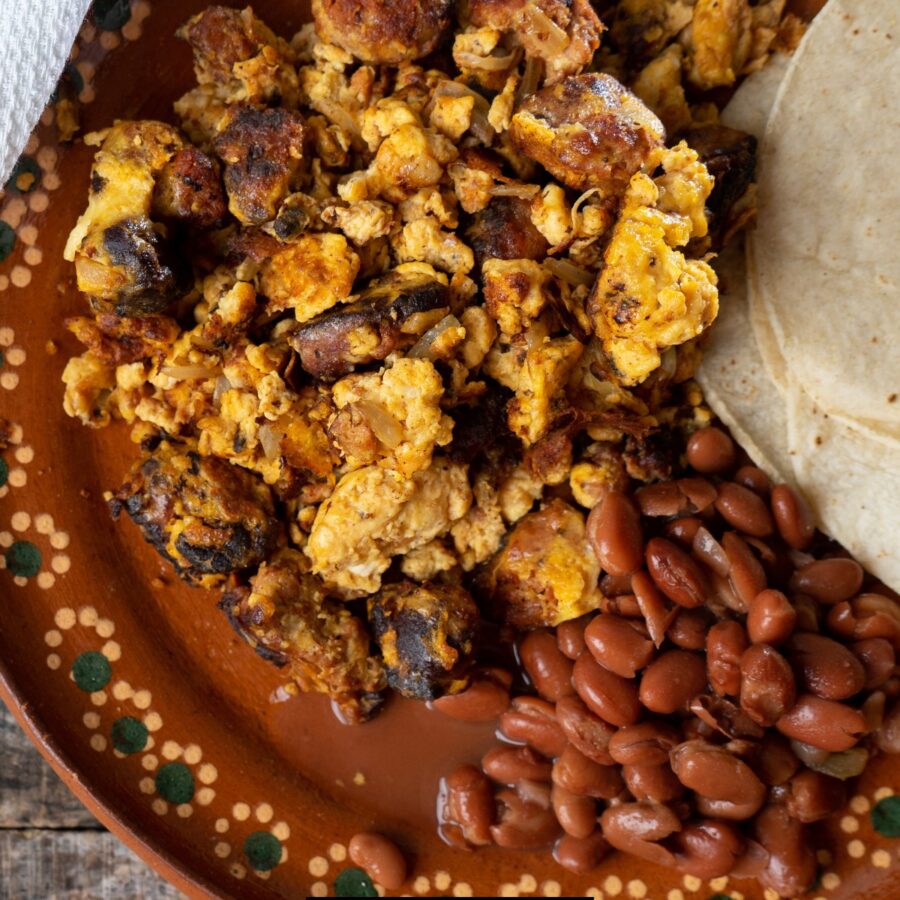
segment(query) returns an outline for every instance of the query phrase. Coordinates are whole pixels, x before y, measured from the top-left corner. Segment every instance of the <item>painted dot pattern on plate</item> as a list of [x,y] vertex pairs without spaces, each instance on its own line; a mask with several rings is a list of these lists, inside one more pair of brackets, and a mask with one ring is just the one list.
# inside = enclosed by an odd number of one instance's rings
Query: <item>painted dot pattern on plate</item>
[[870,813],[873,829],[884,837],[893,838],[900,837],[900,796],[888,796],[878,801]]
[[95,651],[87,651],[77,656],[72,667],[72,676],[77,686],[85,692],[92,693],[100,691],[109,683],[112,672],[110,662],[102,653]]
[[336,897],[376,897],[378,893],[370,876],[361,869],[351,867],[342,870],[334,880],[334,891]]
[[172,762],[161,766],[156,775],[155,782],[157,791],[162,798],[172,803],[181,804],[188,803],[193,798],[195,790],[195,782],[189,767],[182,762]]
[[280,841],[268,831],[256,831],[246,837],[243,848],[247,860],[251,867],[257,871],[269,871],[279,864],[283,855],[283,848]]
[[143,722],[131,716],[125,716],[116,720],[113,724],[111,732],[111,738],[115,749],[124,754],[132,754],[142,751],[147,745],[149,737],[149,730]]

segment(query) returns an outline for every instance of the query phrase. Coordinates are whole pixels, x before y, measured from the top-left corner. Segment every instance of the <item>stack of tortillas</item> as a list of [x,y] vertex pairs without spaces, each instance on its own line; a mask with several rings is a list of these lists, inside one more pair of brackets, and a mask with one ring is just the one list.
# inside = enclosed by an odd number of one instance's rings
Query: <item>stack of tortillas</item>
[[797,485],[812,507],[820,528],[839,542],[882,581],[900,590],[900,0],[829,0],[792,57],[778,56],[745,81],[722,116],[724,123],[760,136],[757,223],[743,247],[732,248],[716,263],[722,284],[720,313],[698,377],[709,403],[758,465],[774,477]]

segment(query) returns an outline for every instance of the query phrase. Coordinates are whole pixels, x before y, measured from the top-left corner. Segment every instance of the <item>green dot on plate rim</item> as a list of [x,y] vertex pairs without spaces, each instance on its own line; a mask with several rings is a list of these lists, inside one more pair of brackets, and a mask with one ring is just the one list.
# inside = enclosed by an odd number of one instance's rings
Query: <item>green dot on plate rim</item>
[[336,897],[377,897],[378,893],[369,875],[360,868],[346,868],[339,873],[334,882],[334,892]]
[[[8,465],[4,459],[0,457],[0,487],[4,486],[7,483],[9,470]],[[0,366],[2,366],[2,359],[0,359]],[[0,353],[0,357],[2,357],[2,353]]]
[[100,29],[107,31],[114,31],[119,29],[128,22],[131,17],[130,0],[95,0],[93,8],[93,18]]
[[0,263],[7,259],[14,249],[16,241],[16,235],[14,229],[6,222],[0,221]]
[[130,754],[138,752],[144,749],[148,740],[149,732],[146,725],[135,717],[126,716],[114,721],[111,731],[111,737],[114,748],[123,754]]
[[[33,158],[26,156],[21,156],[15,166],[5,185],[6,189],[12,192],[22,194],[31,192],[40,184],[42,176],[41,168]],[[19,184],[19,179],[28,175],[32,176],[32,180],[23,186]]]
[[876,803],[870,814],[873,827],[882,836],[891,838],[900,837],[900,796],[890,796],[882,799]]
[[247,836],[244,843],[244,853],[249,863],[254,870],[261,871],[268,871],[274,868],[281,860],[283,853],[282,845],[274,835],[266,831],[256,831]]
[[5,551],[5,561],[7,570],[14,576],[29,578],[39,574],[41,563],[41,554],[39,549],[32,543],[28,541],[16,541]]
[[190,770],[184,763],[174,762],[162,766],[157,773],[155,780],[156,789],[162,798],[174,804],[181,804],[190,802],[194,795],[195,787],[193,776]]
[[72,673],[75,683],[81,690],[91,693],[101,690],[108,684],[112,673],[110,662],[102,653],[95,651],[87,651],[76,657],[72,667]]

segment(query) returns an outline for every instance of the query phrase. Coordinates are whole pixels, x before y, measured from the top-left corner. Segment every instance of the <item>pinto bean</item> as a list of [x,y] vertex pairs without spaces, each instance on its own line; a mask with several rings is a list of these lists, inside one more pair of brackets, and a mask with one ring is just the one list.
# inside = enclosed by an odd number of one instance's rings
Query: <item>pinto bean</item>
[[586,645],[594,659],[606,669],[624,678],[632,678],[649,663],[654,653],[654,645],[633,621],[612,615],[601,614],[595,617],[586,628],[584,634]]
[[687,710],[692,698],[706,689],[707,679],[706,669],[701,657],[697,654],[682,650],[669,650],[659,656],[646,670],[642,679],[639,692],[640,702],[648,709],[656,713],[669,714]]
[[594,870],[609,852],[609,845],[598,828],[592,834],[585,838],[579,839],[566,834],[558,841],[554,850],[554,859],[564,868],[578,874],[586,874]]
[[751,490],[733,482],[727,482],[720,485],[715,503],[716,509],[729,524],[740,531],[753,537],[764,538],[770,536],[774,530],[772,517],[764,500]]
[[867,729],[863,715],[857,710],[838,702],[824,699],[811,694],[801,694],[792,708],[775,723],[778,730],[788,738],[831,752],[839,752],[854,747]]
[[673,865],[674,854],[659,842],[682,830],[681,822],[673,810],[661,804],[645,802],[626,803],[607,808],[603,813],[600,820],[603,835],[610,845],[624,852],[660,865]]
[[622,726],[636,722],[640,716],[641,710],[637,687],[634,682],[621,677],[600,666],[590,654],[582,654],[575,663],[573,680],[577,693],[591,711],[613,725]]
[[768,853],[768,862],[758,877],[763,886],[771,889],[783,897],[795,897],[805,892],[814,881],[817,869],[816,855],[808,835],[807,826],[790,816],[782,804],[770,804],[758,815],[754,823],[754,837]]
[[552,763],[529,747],[511,747],[506,744],[491,749],[482,759],[482,768],[489,777],[501,784],[514,785],[522,779],[540,782],[551,780]]
[[858,640],[879,637],[887,639],[896,650],[900,650],[900,605],[892,599],[876,593],[863,593],[848,601],[838,603],[829,610],[826,621],[829,631],[843,637]]
[[749,643],[743,627],[737,622],[732,620],[725,620],[712,626],[708,634],[706,647],[707,655],[707,672],[709,683],[717,694],[737,696],[739,692],[741,679],[740,661]]
[[679,743],[678,731],[670,725],[661,722],[645,721],[618,730],[609,741],[608,749],[611,756],[616,762],[625,765],[658,765],[668,761],[670,750]]
[[729,562],[728,578],[736,596],[742,605],[742,611],[746,612],[754,598],[766,588],[766,577],[762,566],[745,541],[734,532],[726,532],[722,538],[722,545]]
[[553,705],[539,698],[523,696],[514,699],[510,707],[499,719],[500,732],[510,740],[527,744],[547,757],[556,757],[562,753],[567,743],[566,737],[557,719]]
[[690,608],[701,606],[704,602],[709,591],[708,583],[699,566],[689,555],[676,544],[664,538],[651,538],[647,544],[645,554],[649,572],[659,590],[679,606]]
[[641,570],[632,576],[632,584],[637,605],[644,620],[650,637],[657,648],[661,645],[666,635],[666,631],[680,607],[670,608],[650,577],[645,571]]
[[608,751],[609,742],[615,731],[614,727],[588,710],[584,703],[576,696],[562,698],[556,705],[557,719],[567,739],[582,753],[590,759],[603,765],[613,765],[614,761]]
[[820,602],[832,605],[849,599],[859,592],[863,579],[863,569],[855,560],[844,558],[832,558],[813,561],[797,570],[791,578],[790,589],[810,595]]
[[639,512],[630,498],[620,491],[610,490],[597,506],[592,509],[587,517],[586,528],[587,537],[603,570],[613,575],[626,576],[640,568],[643,556],[643,538]]
[[804,823],[819,821],[826,818],[841,808],[846,801],[846,790],[843,782],[827,775],[807,769],[803,769],[792,777],[784,787],[777,789],[784,793],[778,797],[784,802],[789,815]]
[[808,506],[801,496],[787,484],[779,484],[772,490],[770,502],[777,529],[783,540],[795,550],[804,550],[811,544],[815,531],[814,519]]
[[788,781],[799,769],[800,763],[787,740],[776,732],[770,731],[765,734],[762,740],[756,762],[755,769],[765,784],[772,786],[780,785]]
[[787,660],[771,646],[766,644],[753,644],[741,657],[741,682],[739,700],[741,708],[759,725],[771,726],[793,706],[797,691],[793,673]]
[[847,699],[863,689],[866,679],[865,669],[859,659],[846,647],[836,641],[822,635],[807,633],[798,633],[792,637],[787,646],[787,650],[801,685],[807,690],[825,699],[834,700]]
[[762,806],[766,795],[766,787],[747,764],[722,747],[702,740],[693,740],[678,745],[669,753],[673,771],[681,783],[701,797],[716,801],[722,801],[740,806],[755,807],[751,815]]
[[748,465],[740,467],[735,473],[734,480],[736,483],[744,487],[763,498],[768,498],[772,489],[771,481],[766,473],[757,467]]
[[736,449],[733,441],[725,432],[714,426],[708,426],[694,432],[689,439],[686,448],[686,456],[689,465],[697,471],[706,474],[720,474],[729,470],[734,466],[736,459]]
[[560,827],[552,808],[549,788],[541,785],[539,791],[532,783],[521,782],[515,790],[508,788],[499,791],[496,797],[498,809],[498,822],[490,827],[491,837],[498,846],[509,849],[542,849],[551,844],[559,835]]
[[494,821],[495,813],[494,788],[481,770],[471,765],[462,765],[442,780],[441,833],[456,846],[483,846],[491,843],[490,828]]
[[510,705],[509,690],[511,684],[511,676],[503,670],[491,670],[475,673],[468,687],[460,693],[445,695],[432,702],[433,708],[448,717],[464,721],[476,722],[496,720]]
[[575,693],[572,684],[573,663],[559,649],[556,636],[546,631],[535,631],[527,633],[519,645],[519,655],[522,665],[538,693],[547,700],[554,702],[564,696]]
[[668,762],[660,765],[627,765],[623,766],[622,774],[629,791],[636,800],[643,801],[647,800],[662,803],[668,803],[681,797],[684,793],[684,788],[674,774]]
[[749,637],[752,643],[764,643],[776,646],[785,642],[793,632],[797,618],[797,613],[786,596],[780,590],[766,589],[758,593],[750,603],[746,624]]
[[874,734],[875,745],[884,753],[893,754],[900,753],[900,701],[895,701],[885,714],[880,725]]
[[393,842],[379,833],[371,832],[362,832],[353,836],[348,845],[348,853],[352,862],[365,870],[375,882],[390,890],[398,890],[406,879],[407,865],[402,853]]
[[584,631],[592,616],[583,616],[576,619],[568,620],[557,626],[556,631],[557,644],[564,656],[571,660],[575,660],[586,647],[584,636]]
[[705,649],[706,639],[707,634],[713,622],[713,617],[707,609],[701,607],[693,609],[679,609],[666,634],[670,641],[682,649],[699,651]]
[[586,838],[594,831],[597,821],[597,813],[596,802],[588,796],[573,793],[557,784],[553,784],[551,795],[553,809],[559,824],[566,833],[577,838]]
[[612,765],[602,765],[582,754],[575,746],[569,745],[564,752],[553,764],[552,775],[552,782],[574,794],[608,800],[617,797],[624,788],[624,782],[619,767]]
[[684,825],[681,831],[674,835],[672,841],[675,851],[675,863],[679,871],[705,879],[721,877],[730,873],[745,850],[746,840],[737,828],[727,822],[704,819]]
[[850,649],[863,665],[866,680],[864,686],[865,690],[872,690],[885,684],[895,671],[896,665],[896,657],[894,649],[886,639],[880,638],[872,638],[857,642],[851,645]]

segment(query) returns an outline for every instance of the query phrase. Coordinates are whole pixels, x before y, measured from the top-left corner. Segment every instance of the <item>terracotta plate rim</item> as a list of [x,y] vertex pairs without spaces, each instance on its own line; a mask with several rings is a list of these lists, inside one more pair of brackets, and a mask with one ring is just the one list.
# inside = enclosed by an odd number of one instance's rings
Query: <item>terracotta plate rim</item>
[[111,833],[144,862],[178,889],[194,898],[231,898],[233,894],[222,893],[206,878],[193,871],[175,856],[130,824],[103,799],[97,785],[92,788],[85,777],[59,742],[42,723],[37,715],[30,711],[24,692],[17,686],[4,660],[0,656],[0,697],[26,735],[66,786],[78,799]]

